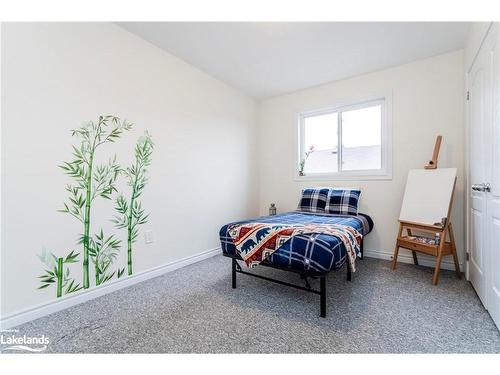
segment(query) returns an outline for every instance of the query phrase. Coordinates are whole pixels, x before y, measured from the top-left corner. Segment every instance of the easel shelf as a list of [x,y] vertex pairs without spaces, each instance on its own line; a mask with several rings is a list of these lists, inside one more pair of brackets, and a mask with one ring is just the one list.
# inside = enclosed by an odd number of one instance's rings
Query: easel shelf
[[[414,264],[418,266],[417,252],[436,257],[436,264],[432,281],[433,285],[437,285],[439,277],[441,261],[443,256],[452,255],[454,261],[456,276],[461,279],[461,276],[453,231],[450,221],[443,227],[438,227],[434,225],[415,224],[404,222],[400,222],[399,232],[396,243],[391,269],[395,271],[399,250],[399,248],[404,248],[411,251],[414,259]],[[412,235],[412,230],[425,231],[432,232],[438,234],[441,240],[439,244],[428,244],[407,238]],[[404,228],[406,228],[408,236],[402,236]],[[446,239],[448,235],[449,240]]]

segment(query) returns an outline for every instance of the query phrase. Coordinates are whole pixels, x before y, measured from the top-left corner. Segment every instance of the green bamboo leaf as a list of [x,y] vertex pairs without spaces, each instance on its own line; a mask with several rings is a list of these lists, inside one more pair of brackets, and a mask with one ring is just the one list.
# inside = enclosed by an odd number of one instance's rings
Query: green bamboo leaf
[[71,292],[74,282],[74,280],[71,280],[71,281],[68,286],[65,293],[66,293],[66,294]]
[[138,224],[142,225],[148,222],[148,219],[149,215],[147,215],[139,221],[138,220]]
[[83,288],[79,285],[81,284],[76,284],[72,289],[68,291],[68,293],[72,293],[80,290]]
[[70,289],[67,293],[72,293],[78,291],[82,289],[82,288],[79,284],[74,286],[72,286],[74,287]]
[[125,269],[123,268],[119,270],[118,271],[117,277],[118,279],[121,278],[124,273]]
[[55,278],[51,277],[52,278],[45,278],[41,280],[40,281],[44,283],[53,283],[55,282]]
[[99,272],[102,274],[104,274],[107,270],[109,267],[110,263],[106,263],[104,264],[100,267],[99,268]]

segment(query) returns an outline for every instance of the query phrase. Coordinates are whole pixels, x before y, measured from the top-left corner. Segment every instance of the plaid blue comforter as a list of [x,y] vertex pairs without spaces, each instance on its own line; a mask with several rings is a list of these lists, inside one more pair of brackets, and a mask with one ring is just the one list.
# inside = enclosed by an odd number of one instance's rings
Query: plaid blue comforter
[[[268,258],[264,262],[278,266],[291,268],[298,271],[313,271],[321,273],[339,269],[343,266],[347,259],[346,249],[339,237],[323,234],[301,234],[293,237],[285,243]],[[319,214],[295,211],[273,216],[262,217],[257,220],[261,223],[310,224],[336,224],[349,226],[355,229],[364,236],[372,230],[373,222],[369,216],[362,214],[354,216]],[[223,253],[230,256],[237,256],[236,249],[228,232],[228,228],[232,223],[222,227],[219,234]],[[255,220],[240,221],[236,224],[248,223]]]

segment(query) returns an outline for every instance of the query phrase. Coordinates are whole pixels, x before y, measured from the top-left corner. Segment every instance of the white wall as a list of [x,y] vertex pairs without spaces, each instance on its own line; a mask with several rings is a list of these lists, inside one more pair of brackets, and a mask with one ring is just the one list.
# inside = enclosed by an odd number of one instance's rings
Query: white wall
[[[398,218],[408,170],[412,168],[422,168],[431,157],[436,135],[440,134],[444,136],[439,163],[439,167],[458,167],[458,181],[452,219],[457,238],[460,261],[463,262],[464,232],[463,216],[464,186],[464,74],[463,51],[457,51],[393,68],[340,81],[263,101],[260,108],[259,123],[260,210],[262,214],[266,213],[270,202],[275,202],[280,212],[296,209],[301,189],[307,186],[358,186],[362,188],[361,211],[368,214],[374,219],[375,229],[366,239],[365,248],[369,254],[388,259],[392,254],[398,227]],[[393,179],[386,181],[294,181],[293,176],[297,114],[301,111],[328,107],[335,103],[387,93],[392,91],[393,147]],[[449,267],[451,260],[447,260],[443,267]],[[409,254],[402,250],[400,254]]]
[[[66,198],[65,185],[72,181],[57,167],[63,160],[71,160],[71,144],[76,143],[70,135],[70,129],[77,128],[85,120],[96,120],[100,114],[114,114],[134,122],[135,129],[112,146],[104,145],[100,152],[100,160],[104,161],[115,152],[123,166],[132,162],[135,140],[147,128],[152,135],[155,145],[149,183],[142,198],[143,205],[150,214],[150,222],[141,228],[141,234],[134,248],[134,267],[136,273],[169,263],[219,246],[218,229],[226,222],[255,215],[257,211],[255,153],[256,132],[255,125],[256,106],[253,100],[113,24],[104,23],[38,24],[2,24],[2,171],[1,316],[5,317],[55,299],[54,288],[38,290],[38,277],[44,269],[37,256],[44,247],[61,256],[73,249],[81,251],[75,240],[82,229],[80,224],[69,215],[57,212]],[[116,231],[109,220],[114,213],[112,203],[100,200],[95,206],[92,233],[103,227],[107,233],[116,233],[122,240],[126,238],[124,230]],[[154,242],[146,246],[143,235],[145,230],[153,230]],[[72,274],[81,282],[81,263],[71,268]],[[123,248],[118,265],[122,267],[126,265],[126,252]]]

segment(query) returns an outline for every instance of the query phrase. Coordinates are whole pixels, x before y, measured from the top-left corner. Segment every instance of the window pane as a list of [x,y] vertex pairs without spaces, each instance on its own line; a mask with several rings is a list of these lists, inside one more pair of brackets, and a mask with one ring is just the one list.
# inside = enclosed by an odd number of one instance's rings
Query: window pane
[[[338,171],[338,164],[337,160],[338,154],[338,113],[331,113],[329,114],[307,117],[304,120],[304,151],[309,152],[313,146],[313,152],[310,153],[305,162],[304,173],[326,173]],[[303,159],[307,155],[302,155]]]
[[342,112],[342,170],[346,171],[351,170],[368,170],[381,169],[381,126],[382,118],[381,105]]

